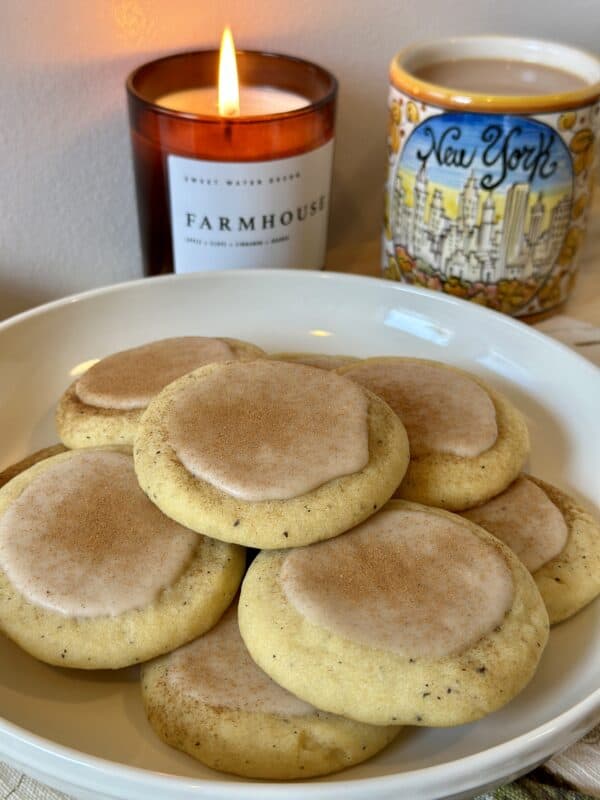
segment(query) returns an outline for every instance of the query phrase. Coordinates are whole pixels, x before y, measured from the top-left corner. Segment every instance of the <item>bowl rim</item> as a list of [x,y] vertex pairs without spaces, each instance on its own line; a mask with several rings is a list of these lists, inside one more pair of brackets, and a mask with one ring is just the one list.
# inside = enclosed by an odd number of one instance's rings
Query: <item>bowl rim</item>
[[[174,798],[202,797],[225,798],[235,792],[242,798],[255,798],[259,791],[263,797],[281,796],[283,786],[288,797],[303,797],[318,789],[320,798],[338,798],[340,790],[358,800],[366,788],[379,791],[402,789],[404,784],[421,785],[424,777],[431,792],[441,784],[448,793],[481,787],[481,772],[486,771],[486,780],[504,779],[507,764],[517,757],[520,763],[514,765],[516,772],[522,772],[571,743],[600,721],[600,686],[565,711],[527,732],[476,753],[431,766],[383,775],[344,779],[269,782],[239,779],[218,781],[155,771],[93,755],[53,741],[0,716],[0,756],[21,765],[31,763],[32,769],[50,779],[79,781],[72,785],[92,791],[111,778],[120,781],[122,790],[145,790],[150,783],[153,789],[172,792]],[[496,322],[515,332],[527,331],[529,336],[546,346],[564,353],[598,381],[600,372],[592,363],[563,344],[513,318],[455,297],[378,278],[342,273],[295,270],[260,269],[194,273],[143,278],[105,286],[69,295],[22,312],[0,322],[0,333],[69,305],[136,289],[152,290],[166,283],[181,282],[266,280],[328,282],[343,285],[365,283],[388,292],[421,296],[457,309],[483,321],[494,317]],[[63,772],[67,763],[78,768],[70,778]]]
[[0,321],[0,333],[29,320],[66,306],[103,296],[144,287],[148,289],[153,286],[174,282],[193,282],[213,279],[238,281],[253,280],[257,277],[264,279],[295,280],[309,280],[347,284],[370,284],[373,288],[385,286],[389,292],[429,298],[448,306],[460,309],[463,313],[472,314],[484,321],[490,317],[514,332],[521,332],[526,329],[529,336],[545,346],[567,354],[594,377],[600,377],[598,368],[589,360],[562,342],[549,336],[518,318],[449,294],[378,277],[324,270],[261,268],[237,268],[141,277],[115,283],[111,283],[69,294],[19,312]]
[[[3,747],[3,738],[7,736],[25,746],[32,755],[49,757],[57,769],[46,774],[62,778],[61,765],[68,763],[89,769],[99,778],[112,776],[125,782],[132,788],[143,788],[148,780],[158,789],[180,790],[187,792],[210,788],[214,799],[229,797],[233,790],[243,798],[253,798],[258,788],[264,796],[280,795],[282,786],[289,797],[304,797],[314,785],[319,787],[319,797],[327,800],[339,797],[339,792],[344,791],[350,798],[357,798],[367,786],[379,790],[398,788],[397,782],[414,782],[426,774],[431,780],[442,779],[447,788],[452,789],[452,779],[461,781],[460,789],[466,790],[480,785],[477,776],[485,770],[487,779],[493,780],[496,770],[517,754],[522,757],[535,755],[536,761],[552,754],[592,728],[600,719],[600,687],[574,706],[535,728],[508,741],[471,755],[428,767],[376,776],[323,782],[313,779],[305,781],[270,781],[237,779],[233,782],[225,780],[216,782],[205,778],[194,778],[150,770],[95,756],[52,741],[0,717],[0,751],[4,757],[9,757]],[[476,767],[470,783],[465,786],[466,772]],[[79,785],[92,789],[98,785],[89,779]],[[576,734],[568,732],[578,721],[581,725]],[[553,735],[561,732],[567,735],[557,741]],[[39,769],[42,765],[38,759],[34,765]]]

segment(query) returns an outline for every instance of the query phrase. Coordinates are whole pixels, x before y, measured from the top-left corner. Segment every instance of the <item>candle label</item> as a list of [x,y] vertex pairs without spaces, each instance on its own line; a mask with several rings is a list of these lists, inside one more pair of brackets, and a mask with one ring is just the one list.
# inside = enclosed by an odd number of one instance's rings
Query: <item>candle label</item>
[[291,158],[257,162],[220,162],[194,159],[168,155],[168,172],[174,264],[175,272],[255,267],[294,268],[321,268],[324,263],[330,191],[333,144],[333,139],[319,148]]

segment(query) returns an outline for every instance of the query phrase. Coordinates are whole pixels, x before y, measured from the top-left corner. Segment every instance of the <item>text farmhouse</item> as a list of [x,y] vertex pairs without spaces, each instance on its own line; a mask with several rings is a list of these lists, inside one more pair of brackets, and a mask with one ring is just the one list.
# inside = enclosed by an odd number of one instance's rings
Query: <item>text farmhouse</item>
[[327,199],[325,195],[321,195],[313,201],[302,204],[294,209],[243,216],[227,216],[194,212],[185,212],[185,227],[197,230],[228,232],[263,231],[288,226],[295,222],[301,222],[324,211],[327,205]]

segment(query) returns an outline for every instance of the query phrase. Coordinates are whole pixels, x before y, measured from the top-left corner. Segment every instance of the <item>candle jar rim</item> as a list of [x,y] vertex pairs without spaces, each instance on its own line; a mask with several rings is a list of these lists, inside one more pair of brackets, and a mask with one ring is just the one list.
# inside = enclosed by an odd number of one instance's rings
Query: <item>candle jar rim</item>
[[[161,105],[154,99],[147,96],[136,86],[136,82],[147,71],[177,60],[196,56],[213,57],[218,61],[219,49],[208,48],[177,52],[144,63],[132,70],[126,78],[126,92],[139,102],[152,109],[154,113],[158,113],[175,118],[200,121],[204,124],[215,124],[222,125],[224,121],[229,121],[237,125],[249,125],[263,123],[267,120],[275,118],[283,120],[311,114],[335,100],[338,89],[338,81],[332,73],[320,65],[302,58],[272,51],[254,50],[236,50],[236,59],[249,57],[263,59],[267,61],[280,59],[300,68],[304,67],[318,73],[327,85],[322,96],[314,100],[307,97],[307,105],[287,111],[273,112],[228,118],[216,114],[212,115],[171,109]],[[252,83],[248,86],[266,86],[267,84]],[[181,90],[172,87],[171,91]],[[280,88],[274,84],[272,88]]]

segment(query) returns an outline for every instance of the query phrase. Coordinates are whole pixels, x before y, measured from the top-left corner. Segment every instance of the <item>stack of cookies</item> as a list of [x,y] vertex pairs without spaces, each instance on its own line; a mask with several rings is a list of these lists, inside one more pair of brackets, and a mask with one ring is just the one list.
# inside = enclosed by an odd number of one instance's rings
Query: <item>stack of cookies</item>
[[441,363],[410,358],[353,358],[284,353],[269,357],[253,344],[225,338],[182,337],[155,342],[107,357],[90,368],[64,393],[56,412],[62,452],[43,452],[6,472],[0,494],[0,625],[4,633],[35,657],[54,665],[87,669],[118,668],[141,662],[142,697],[150,723],[166,742],[218,770],[256,778],[287,779],[317,776],[359,763],[384,748],[405,725],[452,726],[474,721],[508,703],[532,679],[547,641],[549,624],[568,618],[600,593],[600,527],[566,494],[522,472],[530,448],[525,420],[507,399],[474,376]]

